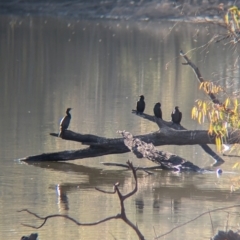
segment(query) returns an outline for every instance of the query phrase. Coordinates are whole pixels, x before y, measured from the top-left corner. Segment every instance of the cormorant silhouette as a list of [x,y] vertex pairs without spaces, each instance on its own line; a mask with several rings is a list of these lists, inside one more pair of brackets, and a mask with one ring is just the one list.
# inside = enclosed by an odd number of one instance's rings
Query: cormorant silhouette
[[172,119],[172,121],[173,123],[180,124],[182,118],[182,114],[179,110],[179,107],[177,106],[176,105],[175,110],[174,109],[171,115]]
[[144,96],[142,95],[138,97],[140,97],[140,98],[138,102],[137,103],[136,110],[137,114],[142,114],[144,112],[145,106]]
[[158,103],[156,103],[153,109],[153,110],[155,117],[162,119],[162,115],[161,104],[159,101]]
[[69,127],[70,122],[71,118],[71,114],[69,113],[72,108],[67,108],[66,113],[66,114],[61,120],[60,124],[60,128],[59,137],[61,137],[63,132]]

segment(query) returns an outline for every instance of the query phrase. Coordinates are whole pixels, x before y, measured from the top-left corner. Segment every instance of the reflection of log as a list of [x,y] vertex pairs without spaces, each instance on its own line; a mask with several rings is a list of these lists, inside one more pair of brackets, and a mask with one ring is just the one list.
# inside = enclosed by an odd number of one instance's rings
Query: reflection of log
[[[186,176],[184,173],[177,181],[168,171],[159,171],[150,178],[146,178],[144,174],[138,175],[138,185],[141,186],[139,190],[141,194],[149,194],[149,189],[152,188],[152,183],[155,182],[154,186],[154,190],[151,195],[152,201],[160,201],[161,199],[165,201],[170,201],[173,199],[184,199],[184,201],[192,199],[192,192],[198,199],[210,199],[215,202],[221,202],[223,197],[227,203],[231,204],[239,199],[237,194],[233,194],[227,189],[219,191],[219,189],[215,188],[210,191],[208,188],[204,188],[196,182],[195,175],[193,174],[187,175],[187,182],[182,179]],[[104,175],[102,169],[94,167],[89,167],[77,164],[73,162],[40,162],[37,164],[30,162],[28,164],[38,168],[41,168],[47,171],[52,171],[61,174],[69,171],[75,174],[83,176],[84,181],[79,181],[71,183],[62,181],[60,185],[62,186],[67,194],[81,190],[91,190],[97,186],[103,188],[112,183],[112,179],[116,178],[116,169],[109,168],[104,170]],[[129,176],[125,174],[118,174],[118,181],[121,183],[127,182]],[[48,188],[55,192],[55,185],[50,184]],[[211,174],[215,175],[217,173],[213,172]],[[171,191],[168,191],[170,187]],[[109,177],[102,177],[107,176]]]
[[133,189],[129,192],[128,193],[123,195],[120,190],[119,187],[120,183],[118,182],[113,185],[113,191],[106,191],[98,188],[94,188],[97,190],[103,193],[108,194],[117,194],[120,204],[120,213],[119,213],[115,215],[104,218],[95,222],[84,223],[77,220],[67,215],[59,214],[57,214],[49,215],[45,217],[41,217],[37,214],[27,209],[23,209],[17,212],[26,212],[34,216],[38,219],[42,220],[43,222],[38,226],[27,224],[21,224],[24,226],[30,227],[35,229],[39,229],[44,226],[48,219],[53,218],[59,218],[59,217],[67,219],[79,226],[93,226],[115,219],[113,220],[119,219],[123,220],[126,224],[134,230],[137,235],[139,240],[143,240],[145,239],[141,232],[140,231],[137,225],[134,225],[128,218],[125,211],[124,201],[129,198],[133,195],[138,191],[138,181],[136,172],[138,171],[136,169],[130,161],[127,161],[127,164],[131,170],[135,181],[135,185]]

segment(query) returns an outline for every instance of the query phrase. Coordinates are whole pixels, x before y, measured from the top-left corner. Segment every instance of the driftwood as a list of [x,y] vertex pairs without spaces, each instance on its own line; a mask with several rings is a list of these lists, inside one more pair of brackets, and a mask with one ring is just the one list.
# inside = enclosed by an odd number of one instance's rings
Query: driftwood
[[134,153],[137,158],[146,158],[150,160],[158,165],[160,165],[162,169],[166,170],[177,171],[181,172],[186,171],[202,172],[205,171],[192,163],[174,154],[167,152],[157,150],[153,144],[149,143],[149,144],[144,142],[137,138],[134,138],[132,134],[128,132],[124,131],[120,131],[119,133],[124,137],[124,142],[127,147]]
[[[23,161],[64,161],[78,159],[95,157],[110,154],[116,154],[129,152],[129,149],[125,146],[123,138],[105,138],[94,135],[76,133],[67,129],[62,135],[62,139],[80,142],[85,145],[90,145],[87,148],[78,150],[65,151],[53,153],[49,153],[26,157],[19,160]],[[158,131],[144,135],[140,135],[135,137],[147,143],[151,143],[156,146],[167,145],[183,145],[206,144],[214,144],[214,138],[209,136],[207,131],[201,130],[181,130],[181,131],[165,127]],[[52,133],[51,136],[57,136],[57,133]]]
[[[28,162],[35,161],[63,161],[86,158],[96,157],[111,154],[117,154],[129,152],[130,150],[124,143],[124,138],[107,138],[89,134],[76,133],[69,130],[65,130],[62,135],[62,139],[79,142],[89,147],[83,149],[50,153],[46,153],[39,155],[31,156],[20,159],[22,161]],[[154,146],[171,145],[191,145],[198,144],[211,156],[217,161],[215,166],[224,162],[224,160],[213,151],[211,149],[207,144],[215,144],[215,136],[210,136],[207,130],[187,130],[179,124],[175,124],[171,122],[160,119],[157,119],[153,116],[144,113],[141,115],[135,115],[149,121],[156,122],[159,128],[159,130],[155,132],[143,135],[133,136],[146,144],[153,144]],[[192,68],[200,82],[204,81],[204,80],[199,70],[181,50],[180,54],[185,60],[187,62],[182,64],[188,65]],[[229,130],[228,137],[228,143],[240,143],[239,135],[240,131]],[[221,104],[214,94],[210,93],[209,96],[212,101],[217,104]],[[51,136],[58,137],[58,133],[50,133]],[[163,158],[167,157],[163,153]]]
[[[117,154],[129,152],[130,150],[125,146],[123,138],[105,138],[94,135],[76,133],[67,129],[63,134],[62,139],[67,140],[76,141],[88,146],[87,148],[76,150],[56,152],[54,153],[46,153],[38,155],[25,157],[19,160],[27,162],[36,161],[65,161],[77,159],[89,158],[101,156],[111,154]],[[205,144],[215,144],[214,137],[209,136],[208,131],[204,130],[177,130],[173,129],[175,125],[168,121],[166,125],[165,124],[166,121],[159,119],[155,121],[157,121],[159,125],[164,124],[165,126],[158,131],[144,135],[134,136],[137,138],[147,143],[151,143],[155,146],[170,145],[190,145],[199,144],[202,146],[206,146],[212,151],[212,155],[215,160],[219,163],[223,162],[220,157]],[[229,141],[231,143],[235,143],[240,142],[239,135],[240,131],[232,131],[234,132],[229,132],[229,136],[232,136]],[[51,133],[52,136],[57,137],[58,133]],[[144,114],[143,113],[143,117],[148,115]],[[168,127],[169,124],[172,128]],[[178,129],[181,126],[177,126]]]

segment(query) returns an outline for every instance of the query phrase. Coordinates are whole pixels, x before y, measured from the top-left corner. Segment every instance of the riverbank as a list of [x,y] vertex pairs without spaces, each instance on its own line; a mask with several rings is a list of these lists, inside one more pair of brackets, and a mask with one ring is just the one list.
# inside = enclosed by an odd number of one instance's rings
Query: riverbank
[[[234,4],[234,1],[206,0],[175,0],[177,1],[169,0],[165,1],[157,0],[151,1],[147,0],[133,1],[128,0],[116,1],[107,1],[91,0],[87,1],[81,0],[74,1],[54,0],[23,0],[13,1],[3,0],[0,4],[0,14],[27,15],[42,15],[63,16],[67,16],[80,19],[96,19],[98,18],[109,19],[140,20],[146,21],[153,20],[164,20],[162,19],[194,21],[194,19],[198,21],[204,20],[207,18],[221,20],[224,13],[228,7]],[[236,4],[240,6],[240,3]]]

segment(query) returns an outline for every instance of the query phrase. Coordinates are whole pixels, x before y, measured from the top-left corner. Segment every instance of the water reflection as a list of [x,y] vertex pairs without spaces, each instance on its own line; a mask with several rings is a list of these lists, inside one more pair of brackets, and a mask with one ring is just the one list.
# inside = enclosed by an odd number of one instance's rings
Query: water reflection
[[[112,155],[94,159],[78,160],[73,163],[51,163],[21,164],[11,160],[30,155],[67,149],[78,149],[84,147],[77,143],[69,142],[49,136],[49,132],[58,132],[59,120],[66,108],[71,106],[73,109],[70,129],[83,133],[89,133],[109,137],[118,137],[115,131],[125,129],[135,134],[149,133],[158,129],[154,123],[150,123],[130,113],[135,106],[138,95],[144,94],[146,101],[146,113],[152,114],[152,108],[157,101],[162,103],[163,119],[169,119],[174,106],[179,105],[183,114],[182,125],[189,129],[201,129],[205,126],[198,126],[190,117],[191,109],[196,98],[202,97],[193,73],[187,66],[182,66],[179,56],[179,50],[187,51],[197,49],[190,53],[192,61],[196,63],[208,79],[215,72],[214,76],[221,84],[227,84],[226,75],[230,73],[239,79],[239,71],[228,68],[235,62],[237,51],[222,44],[209,46],[196,50],[211,39],[211,35],[220,30],[213,26],[199,25],[189,25],[169,23],[154,23],[91,21],[57,18],[0,16],[0,52],[0,100],[2,107],[0,149],[1,155],[0,184],[0,209],[3,217],[0,221],[1,239],[18,239],[27,232],[19,223],[29,220],[29,216],[21,214],[16,216],[15,210],[26,208],[33,209],[42,216],[58,212],[67,214],[83,222],[90,222],[116,214],[119,210],[119,201],[113,196],[96,192],[95,187],[109,190],[116,181],[121,183],[121,191],[128,192],[133,189],[134,183],[130,172],[117,168],[111,169],[99,163],[103,161],[125,163],[129,158],[136,165],[151,166],[150,161],[136,159],[131,153],[122,155]],[[154,225],[158,232],[165,232],[177,224],[185,221],[208,209],[233,204],[239,201],[238,193],[230,193],[229,179],[232,171],[233,160],[226,158],[221,178],[217,178],[216,174],[176,174],[157,170],[153,176],[149,176],[144,173],[138,172],[139,190],[126,204],[127,213],[132,222],[136,222],[148,240],[156,235],[151,229]],[[38,231],[41,239],[105,239],[114,236],[119,239],[133,239],[135,235],[121,222],[117,221],[92,228],[78,228],[67,221],[55,220]],[[160,149],[176,153],[200,166],[208,166],[212,161],[199,146],[165,146]],[[175,232],[164,239],[193,239],[197,234],[209,237],[213,234],[210,224],[206,229],[185,228]],[[219,227],[226,217],[220,214],[213,216],[213,221]],[[231,85],[236,89],[240,84],[238,80]],[[201,219],[197,224],[202,225],[206,221]]]
[[68,190],[69,187],[65,185],[57,184],[56,189],[57,194],[58,198],[58,202],[57,203],[59,207],[59,212],[64,214],[63,212],[67,211],[68,209],[69,211],[69,203],[67,194]]

